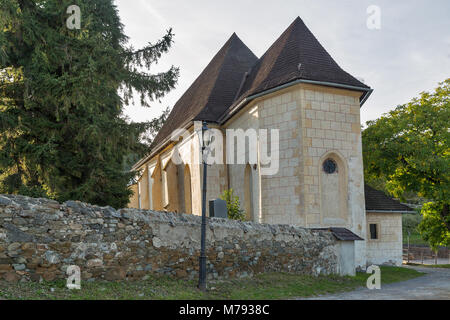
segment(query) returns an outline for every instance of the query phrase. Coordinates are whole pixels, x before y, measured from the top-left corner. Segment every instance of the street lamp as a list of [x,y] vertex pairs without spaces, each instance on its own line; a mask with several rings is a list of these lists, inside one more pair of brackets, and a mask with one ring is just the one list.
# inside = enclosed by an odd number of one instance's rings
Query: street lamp
[[206,255],[205,251],[206,237],[206,199],[207,177],[207,152],[205,152],[211,142],[210,132],[207,126],[207,122],[203,120],[203,124],[201,132],[201,136],[199,135],[201,149],[202,151],[203,174],[202,197],[202,212],[201,235],[201,250],[199,260],[199,277],[198,288],[203,291],[206,291]]

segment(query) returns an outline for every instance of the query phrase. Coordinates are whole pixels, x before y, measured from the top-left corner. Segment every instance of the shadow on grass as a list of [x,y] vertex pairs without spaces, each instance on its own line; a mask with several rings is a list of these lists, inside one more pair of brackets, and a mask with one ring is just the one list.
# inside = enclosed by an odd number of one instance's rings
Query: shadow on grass
[[[222,300],[287,299],[297,297],[307,297],[353,290],[366,284],[367,278],[371,275],[364,273],[359,273],[353,277],[344,277],[333,275],[313,277],[315,276],[281,273],[258,274],[252,278],[237,279],[221,281],[208,281],[208,292],[201,292],[196,288],[197,280],[179,280],[166,276],[153,276],[146,280],[114,282],[102,281],[82,282],[82,290],[68,290],[65,286],[65,280],[39,283],[26,283],[12,284],[0,281],[0,298],[7,299],[46,300],[162,300],[198,300],[213,299]],[[422,273],[412,269],[397,267],[381,267],[382,283],[389,283],[406,280],[420,276]]]

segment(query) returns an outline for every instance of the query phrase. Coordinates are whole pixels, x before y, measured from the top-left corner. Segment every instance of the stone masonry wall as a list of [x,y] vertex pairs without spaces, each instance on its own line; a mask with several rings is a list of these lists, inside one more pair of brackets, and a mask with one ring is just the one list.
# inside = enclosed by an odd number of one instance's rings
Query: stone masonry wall
[[[116,210],[110,207],[99,207],[73,201],[69,201],[62,204],[48,199],[36,199],[20,196],[0,195],[0,280],[15,281],[30,281],[51,280],[68,277],[65,273],[69,265],[76,265],[81,268],[82,279],[139,280],[150,274],[165,274],[180,278],[191,279],[197,277],[200,240],[200,216],[130,209]],[[251,276],[256,273],[276,271],[301,273],[314,275],[336,273],[338,269],[337,244],[330,232],[312,231],[298,227],[283,225],[266,225],[222,219],[208,219],[207,238],[207,269],[209,278],[218,279]]]

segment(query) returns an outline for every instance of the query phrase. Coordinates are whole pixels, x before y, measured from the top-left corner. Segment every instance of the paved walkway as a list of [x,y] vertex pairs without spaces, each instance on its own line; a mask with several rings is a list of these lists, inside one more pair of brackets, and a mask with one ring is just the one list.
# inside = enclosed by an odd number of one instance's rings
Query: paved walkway
[[444,269],[407,266],[408,267],[427,274],[423,276],[409,280],[385,285],[382,285],[381,290],[370,290],[366,288],[362,288],[349,292],[315,297],[311,300],[450,300],[450,269]]

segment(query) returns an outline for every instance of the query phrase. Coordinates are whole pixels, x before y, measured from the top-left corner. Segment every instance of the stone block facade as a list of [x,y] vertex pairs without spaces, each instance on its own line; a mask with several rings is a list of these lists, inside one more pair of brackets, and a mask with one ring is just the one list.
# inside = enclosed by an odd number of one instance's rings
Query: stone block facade
[[[259,222],[275,224],[284,223],[308,227],[334,226],[348,228],[365,239],[366,234],[365,207],[360,118],[358,92],[315,85],[299,84],[262,97],[249,104],[226,125],[227,128],[256,129],[279,129],[279,171],[274,175],[260,175],[261,165],[254,171],[256,178],[252,180],[253,185],[252,190],[257,190],[253,205],[258,211]],[[245,199],[244,166],[233,165],[229,168],[231,187],[236,190],[241,199]],[[355,243],[357,266],[365,266],[365,241]],[[322,165],[328,158],[336,162],[338,168],[336,174],[329,177],[323,171]],[[260,139],[258,149],[258,161],[261,157],[261,144],[265,142]],[[245,210],[245,201],[241,208]]]
[[[366,228],[359,100],[360,92],[301,83],[256,98],[220,127],[223,138],[223,164],[213,164],[208,167],[207,182],[207,200],[219,198],[224,190],[232,188],[240,200],[242,209],[247,213],[247,219],[254,222],[274,224],[288,224],[312,228],[321,227],[343,227],[351,230],[362,238],[366,239]],[[199,164],[190,167],[191,181],[198,182],[191,187],[192,214],[201,215],[201,186],[202,168]],[[194,134],[183,141],[183,145],[179,149],[183,159],[192,159],[198,149],[198,137]],[[175,175],[170,180],[168,174],[169,197],[179,200],[182,187]],[[365,250],[365,240],[355,243],[356,265],[364,267],[366,263]],[[270,156],[277,164],[278,170],[269,176],[261,172],[268,166],[262,163],[263,155]],[[175,149],[173,145],[152,161],[160,162],[160,170],[167,170],[166,163]],[[323,164],[330,159],[336,166],[335,172],[331,174],[324,173]],[[229,130],[240,130],[247,138],[239,140],[228,135]],[[181,206],[153,207],[182,213]],[[140,181],[147,182],[145,164],[141,169],[144,173]],[[248,142],[242,140],[252,141],[257,145],[252,150]],[[234,145],[232,155],[226,145]],[[266,130],[267,136],[260,136],[260,130]],[[245,159],[245,163],[236,163],[239,157]],[[272,130],[278,130],[278,135],[272,137]],[[258,135],[254,136],[247,130],[253,130]],[[149,205],[140,207],[150,209]],[[256,158],[256,162],[249,161]]]
[[371,212],[367,212],[367,229],[370,230],[370,225],[372,224],[376,226],[376,239],[372,239],[369,230],[367,236],[367,264],[385,264],[401,266],[403,261],[402,257],[403,253],[402,224],[402,213]]

